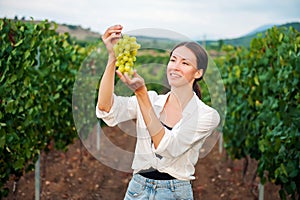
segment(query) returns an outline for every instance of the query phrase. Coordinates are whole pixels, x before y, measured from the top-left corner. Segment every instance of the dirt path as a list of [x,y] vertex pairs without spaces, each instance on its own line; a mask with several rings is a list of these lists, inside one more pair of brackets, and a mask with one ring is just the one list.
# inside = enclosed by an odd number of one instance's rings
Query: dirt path
[[[72,146],[71,144],[67,152],[52,151],[48,154],[42,154],[41,159],[41,179],[42,183],[41,188],[41,199],[58,200],[62,199],[75,200],[94,200],[98,199],[105,200],[116,200],[123,199],[131,173],[123,172],[113,169],[103,164],[92,156],[90,152],[83,146],[80,140],[76,140]],[[225,151],[221,155],[218,150],[218,145],[215,145],[212,151],[205,157],[198,162],[196,166],[196,179],[193,183],[194,196],[195,200],[236,200],[240,199],[245,200],[252,200],[257,199],[259,178],[256,178],[252,184],[252,179],[255,168],[255,161],[251,161],[246,175],[243,179],[242,174],[244,164],[244,160],[237,160],[233,161],[227,158]],[[33,200],[35,196],[34,189],[34,172],[30,172],[20,179],[17,185],[16,191],[12,193],[13,184],[11,181],[8,185],[11,191],[7,199],[12,199]],[[134,138],[120,132],[119,128],[106,128],[105,133],[109,136],[109,140],[121,148],[133,151],[135,141]],[[279,200],[278,187],[268,183],[264,186],[265,200]],[[111,160],[113,158],[106,158]]]

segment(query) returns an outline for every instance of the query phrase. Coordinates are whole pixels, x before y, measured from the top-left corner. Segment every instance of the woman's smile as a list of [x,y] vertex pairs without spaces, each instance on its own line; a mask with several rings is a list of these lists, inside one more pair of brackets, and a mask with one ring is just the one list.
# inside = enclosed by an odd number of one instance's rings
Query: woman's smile
[[179,74],[175,72],[170,72],[170,78],[180,78],[183,77]]

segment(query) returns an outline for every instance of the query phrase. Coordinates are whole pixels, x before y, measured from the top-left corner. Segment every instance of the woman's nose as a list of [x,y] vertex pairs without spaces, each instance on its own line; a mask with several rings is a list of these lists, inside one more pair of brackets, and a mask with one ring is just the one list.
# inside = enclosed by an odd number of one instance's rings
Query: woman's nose
[[179,69],[180,67],[180,62],[177,62],[175,61],[172,66],[173,69]]

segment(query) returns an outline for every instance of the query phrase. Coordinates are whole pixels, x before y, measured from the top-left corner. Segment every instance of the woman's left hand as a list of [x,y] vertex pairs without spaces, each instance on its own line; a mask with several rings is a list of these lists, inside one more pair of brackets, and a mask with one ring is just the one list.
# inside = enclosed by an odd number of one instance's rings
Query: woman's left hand
[[145,83],[143,78],[139,75],[137,73],[135,69],[134,72],[134,73],[132,78],[129,77],[127,73],[122,74],[120,71],[116,70],[116,72],[121,81],[128,86],[131,90],[135,92],[138,89],[142,87],[145,87]]

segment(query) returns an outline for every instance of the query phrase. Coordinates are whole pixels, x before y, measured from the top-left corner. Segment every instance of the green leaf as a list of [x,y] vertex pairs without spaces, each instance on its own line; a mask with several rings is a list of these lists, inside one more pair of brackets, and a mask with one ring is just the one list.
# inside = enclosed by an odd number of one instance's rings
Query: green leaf
[[26,110],[29,108],[33,105],[33,101],[34,100],[30,99],[26,102],[25,107]]
[[265,151],[265,147],[264,140],[260,140],[258,143],[259,145],[259,149],[262,153],[263,152]]
[[0,138],[0,149],[3,149],[6,143],[6,135],[2,135]]
[[254,82],[258,87],[260,85],[259,80],[257,75],[255,76],[254,77]]
[[26,158],[29,159],[30,159],[32,154],[30,150],[30,149],[26,149]]
[[13,167],[17,170],[19,170],[23,169],[23,168],[25,164],[25,159],[22,157],[21,157],[17,159],[18,160],[13,163]]
[[58,93],[56,93],[53,98],[55,100],[59,98],[60,96],[60,94]]
[[7,113],[13,113],[14,114],[16,110],[15,107],[15,102],[14,104],[15,100],[9,100],[7,103],[5,110]]
[[283,163],[281,163],[280,166],[281,169],[284,174],[284,175],[288,176],[286,169]]
[[13,46],[17,47],[21,44],[22,44],[24,40],[22,39],[20,40]]
[[280,43],[282,40],[284,35],[282,34],[284,33],[280,33],[278,40]]
[[8,83],[11,84],[15,82],[18,78],[16,74],[13,74],[9,80]]

